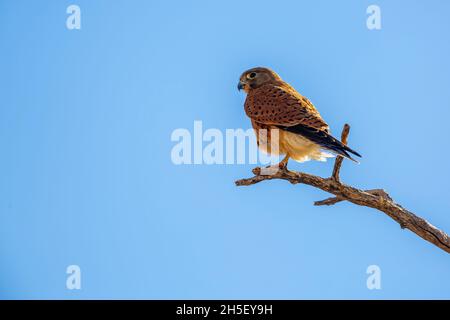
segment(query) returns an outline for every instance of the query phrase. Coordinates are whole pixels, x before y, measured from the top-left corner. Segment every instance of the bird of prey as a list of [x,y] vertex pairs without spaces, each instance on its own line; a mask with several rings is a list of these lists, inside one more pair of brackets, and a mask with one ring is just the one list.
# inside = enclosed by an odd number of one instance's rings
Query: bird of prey
[[[335,138],[330,133],[328,124],[324,121],[312,103],[287,83],[283,81],[279,75],[267,68],[258,67],[247,70],[241,75],[238,85],[238,90],[244,90],[247,94],[245,102],[245,112],[250,119],[256,134],[258,147],[269,154],[281,154],[285,156],[279,164],[279,168],[286,168],[289,158],[302,162],[310,160],[326,161],[326,158],[339,155],[357,162],[350,154],[362,157],[359,153],[351,149]],[[278,142],[270,138],[274,136],[273,129],[278,129]],[[259,134],[262,129],[265,134]]]

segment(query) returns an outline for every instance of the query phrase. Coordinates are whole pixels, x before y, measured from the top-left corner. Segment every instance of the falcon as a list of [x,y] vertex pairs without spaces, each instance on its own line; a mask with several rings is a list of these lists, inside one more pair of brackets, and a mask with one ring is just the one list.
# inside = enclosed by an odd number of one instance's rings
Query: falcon
[[[238,90],[244,90],[247,94],[244,107],[246,114],[250,119],[257,138],[258,147],[266,153],[285,156],[279,164],[279,168],[286,168],[289,159],[291,158],[298,162],[302,162],[311,160],[324,161],[328,158],[338,155],[357,162],[351,155],[362,156],[358,153],[345,145],[330,134],[329,126],[322,118],[312,103],[287,83],[276,73],[268,68],[258,67],[247,70],[241,75],[238,85]],[[273,129],[277,129],[278,139],[275,138]]]

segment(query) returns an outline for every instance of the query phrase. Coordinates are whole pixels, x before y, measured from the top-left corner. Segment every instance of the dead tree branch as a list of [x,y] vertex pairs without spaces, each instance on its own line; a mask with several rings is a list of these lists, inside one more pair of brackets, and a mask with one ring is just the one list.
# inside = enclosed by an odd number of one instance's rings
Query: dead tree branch
[[[443,231],[437,228],[422,218],[407,210],[395,202],[384,190],[380,189],[363,190],[341,183],[339,175],[343,157],[337,155],[333,171],[331,178],[324,178],[300,172],[296,172],[290,171],[285,168],[280,169],[275,172],[268,175],[261,174],[261,168],[257,168],[253,169],[254,177],[239,180],[235,182],[237,186],[249,186],[267,180],[281,179],[286,180],[293,184],[305,184],[317,188],[334,195],[334,197],[315,202],[314,205],[333,205],[342,201],[348,201],[358,205],[373,208],[383,212],[398,223],[399,223],[402,229],[406,228],[413,232],[420,237],[430,242],[450,254],[450,237]],[[346,145],[350,127],[346,123],[342,133],[341,141]]]

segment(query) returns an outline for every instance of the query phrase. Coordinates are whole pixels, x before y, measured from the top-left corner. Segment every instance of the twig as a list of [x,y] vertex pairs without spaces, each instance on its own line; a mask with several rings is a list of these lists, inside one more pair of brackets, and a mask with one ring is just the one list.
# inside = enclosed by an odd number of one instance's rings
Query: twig
[[[333,205],[339,202],[344,201],[347,199],[336,197],[331,197],[324,200],[314,202],[315,207],[316,206],[329,205]],[[382,189],[373,189],[369,190],[365,190],[365,192],[378,196],[380,196],[390,200],[391,201],[393,201],[391,197]]]
[[[339,174],[343,159],[340,155],[336,159],[332,175],[330,178],[324,178],[300,172],[294,172],[283,168],[270,175],[262,175],[260,167],[253,169],[254,177],[239,180],[235,182],[237,186],[249,186],[267,180],[279,179],[286,180],[293,184],[305,184],[322,190],[334,195],[334,197],[315,202],[314,205],[333,205],[342,201],[348,201],[358,205],[373,208],[383,212],[400,224],[401,228],[405,228],[410,230],[420,237],[435,245],[450,254],[450,238],[445,232],[437,228],[422,218],[405,209],[394,201],[383,189],[362,190],[347,185],[340,182]],[[342,133],[342,141],[345,145],[350,127],[346,123]]]
[[[332,174],[332,178],[339,182],[341,180],[340,179],[339,175],[341,166],[344,158],[342,156],[338,155],[337,154],[336,158]],[[347,124],[345,124],[341,135],[341,142],[345,145],[347,145],[347,140],[350,129],[350,126]]]

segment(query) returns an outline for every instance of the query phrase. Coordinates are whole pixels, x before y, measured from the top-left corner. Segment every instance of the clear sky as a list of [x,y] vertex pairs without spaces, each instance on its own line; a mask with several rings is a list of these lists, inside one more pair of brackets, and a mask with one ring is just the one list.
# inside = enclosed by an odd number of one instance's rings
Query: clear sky
[[[284,181],[271,181],[248,187],[235,187],[234,180],[250,176],[253,165],[174,165],[171,160],[171,134],[177,127],[192,130],[195,119],[203,121],[204,128],[250,128],[250,123],[243,111],[244,94],[235,90],[240,73],[253,66],[270,66],[315,104],[337,137],[345,121],[351,124],[350,145],[364,156],[359,166],[345,160],[341,175],[345,182],[363,188],[385,188],[397,202],[450,233],[449,155],[450,77],[450,1],[205,1],[110,1],[102,0],[46,1],[0,0],[0,298],[190,298],[209,299],[220,298],[311,299],[450,298],[450,256],[399,225],[378,211],[343,202],[333,207],[313,207],[312,202],[329,196],[322,191],[303,185],[292,186]],[[331,174],[333,162],[290,163],[290,168],[324,176]],[[366,7],[376,3],[381,9],[382,30],[366,29]],[[71,3],[81,7],[81,30],[66,29],[66,9]],[[66,267],[77,264],[81,269],[81,290],[66,289]],[[381,268],[381,290],[368,290],[366,269],[371,264]]]

